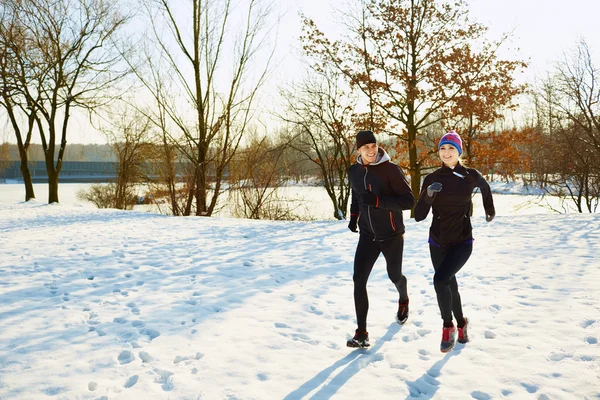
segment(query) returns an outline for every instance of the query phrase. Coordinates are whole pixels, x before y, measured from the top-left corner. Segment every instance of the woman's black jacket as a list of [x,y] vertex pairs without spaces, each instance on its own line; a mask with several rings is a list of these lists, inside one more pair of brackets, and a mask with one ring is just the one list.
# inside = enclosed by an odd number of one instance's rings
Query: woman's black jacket
[[[436,245],[445,246],[465,242],[473,239],[471,221],[470,217],[472,204],[472,194],[475,188],[479,188],[483,198],[483,204],[486,215],[495,216],[495,211],[490,186],[477,169],[467,168],[459,164],[454,169],[444,166],[428,175],[424,179],[419,199],[416,206],[414,216],[416,221],[425,220],[431,207],[433,211],[433,218],[429,233],[431,239]],[[427,187],[435,182],[440,182],[443,189],[432,198],[427,195]]]

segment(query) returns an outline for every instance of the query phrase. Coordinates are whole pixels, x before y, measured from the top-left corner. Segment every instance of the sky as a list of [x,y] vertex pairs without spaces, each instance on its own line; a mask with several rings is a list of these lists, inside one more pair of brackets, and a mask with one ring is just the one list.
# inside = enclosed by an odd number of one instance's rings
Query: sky
[[[473,255],[457,276],[466,316],[470,319],[470,342],[442,355],[439,350],[442,326],[433,286],[427,239],[430,218],[420,223],[407,218],[403,270],[408,280],[411,313],[405,326],[395,323],[398,293],[386,276],[383,256],[377,262],[369,280],[370,310],[368,320],[371,348],[350,350],[344,344],[356,328],[352,295],[352,264],[358,235],[350,232],[342,221],[283,222],[201,217],[178,218],[137,211],[99,210],[75,204],[46,204],[42,201],[0,201],[0,398],[4,400],[31,399],[318,399],[479,399],[591,400],[600,398],[600,295],[599,214],[556,214],[542,208],[522,214],[518,206],[505,207],[497,194],[497,217],[490,223],[485,222],[478,194],[473,222],[475,240]],[[3,195],[18,185],[0,185]]]
[[[531,66],[534,71],[528,72],[528,78],[532,77],[534,72],[542,72],[548,69],[549,65],[571,49],[581,37],[585,38],[596,56],[600,58],[600,26],[597,22],[597,17],[600,13],[600,2],[592,0],[572,0],[568,1],[558,0],[505,0],[501,1],[479,0],[466,0],[469,5],[471,19],[489,27],[489,38],[498,39],[506,32],[513,32],[512,39],[502,50],[506,57],[520,56],[524,60],[531,59]],[[335,31],[338,24],[336,9],[343,8],[350,0],[301,0],[296,7],[316,21],[317,25],[326,32],[330,30]],[[286,36],[297,37],[300,30],[300,25],[295,12],[292,0],[288,0],[290,12],[285,16]]]
[[[511,39],[500,51],[500,55],[508,59],[519,59],[529,61],[530,67],[517,79],[521,82],[534,83],[536,79],[544,78],[555,62],[562,59],[565,53],[569,53],[581,38],[585,38],[593,55],[600,66],[600,25],[597,21],[597,17],[600,13],[600,2],[592,0],[549,1],[537,0],[505,0],[501,1],[479,0],[467,0],[470,5],[470,14],[473,19],[488,26],[490,39],[498,39],[506,32],[513,32]],[[276,93],[278,85],[296,78],[301,74],[300,63],[300,44],[298,40],[301,32],[301,26],[298,14],[300,12],[314,19],[319,27],[327,34],[336,34],[340,32],[338,9],[344,9],[350,0],[283,0],[275,3],[274,16],[281,16],[280,23],[273,33],[277,42],[276,58],[279,64],[268,87],[269,93]],[[69,140],[70,143],[105,142],[104,136],[95,133],[85,117],[75,114]],[[0,139],[13,141],[12,131],[8,130]],[[277,96],[264,96],[261,102],[266,105]]]

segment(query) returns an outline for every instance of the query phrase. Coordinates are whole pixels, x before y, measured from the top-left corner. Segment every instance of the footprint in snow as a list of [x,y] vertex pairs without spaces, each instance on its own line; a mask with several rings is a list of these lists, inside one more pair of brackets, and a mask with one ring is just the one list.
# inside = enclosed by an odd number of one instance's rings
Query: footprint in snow
[[125,318],[124,318],[117,317],[113,319],[113,322],[119,324],[124,324],[128,322]]
[[257,378],[261,381],[267,381],[269,379],[267,374],[262,373],[258,373],[257,376]]
[[572,358],[573,356],[569,354],[563,353],[554,353],[549,356],[550,361],[551,360],[557,362],[561,361],[567,358]]
[[530,394],[536,393],[539,388],[537,385],[533,384],[529,384],[522,382],[521,381],[521,386],[522,386],[528,391],[526,392],[532,393]]
[[591,320],[586,320],[581,323],[582,328],[587,328],[595,323],[597,321],[589,319]]
[[156,375],[155,378],[155,382],[161,384],[164,391],[170,391],[174,388],[172,380],[172,378],[174,374],[172,372],[155,368],[153,371]]
[[118,360],[121,365],[127,364],[132,362],[133,360],[134,362],[135,357],[132,352],[125,350],[118,355]]
[[477,400],[491,400],[492,398],[489,394],[479,391],[474,391],[471,393],[471,397]]
[[151,341],[160,336],[160,332],[156,330],[144,328],[145,329],[141,329],[139,333],[143,335],[147,335]]
[[54,284],[44,284],[49,290],[51,295],[56,295],[58,292],[58,287]]
[[432,331],[427,329],[418,329],[417,332],[419,336],[424,337],[429,334],[433,332]]
[[587,337],[585,340],[587,343],[593,345],[593,344],[597,344],[598,342],[598,340],[594,337]]
[[88,383],[88,390],[90,391],[94,391],[98,388],[98,384],[96,382],[92,381]]
[[129,377],[125,383],[124,386],[124,388],[130,388],[134,386],[138,381],[139,378],[138,375],[134,375],[130,377]]
[[435,379],[426,374],[413,382],[407,382],[410,398],[418,398],[422,396],[427,396],[431,395],[437,391],[439,386],[439,382]]
[[495,305],[491,305],[488,309],[493,312],[499,312],[501,310],[501,306],[497,305],[493,304]]
[[199,360],[205,355],[199,352],[198,351],[195,355],[185,356],[176,356],[173,362],[175,364],[177,364],[183,361],[194,360]]
[[142,361],[144,363],[149,363],[153,360],[151,356],[147,352],[143,351],[140,351],[139,353],[139,357]]
[[139,315],[140,313],[140,311],[138,307],[137,309],[136,303],[131,302],[126,304],[127,307],[130,308],[131,313],[135,315]]
[[316,315],[323,315],[323,312],[319,310],[315,309],[317,308],[313,306],[310,306],[308,310],[310,312]]

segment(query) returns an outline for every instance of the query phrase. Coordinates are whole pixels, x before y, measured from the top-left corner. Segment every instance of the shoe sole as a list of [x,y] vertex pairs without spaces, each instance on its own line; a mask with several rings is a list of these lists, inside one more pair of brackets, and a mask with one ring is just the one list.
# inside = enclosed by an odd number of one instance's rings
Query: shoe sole
[[441,349],[439,350],[443,353],[447,353],[451,351],[454,347],[454,344],[453,346],[447,349]]
[[347,347],[352,348],[363,348],[370,347],[370,343],[368,344],[362,344],[362,345],[358,343],[350,341],[347,342]]
[[395,317],[396,322],[400,325],[401,325],[405,324],[408,319],[409,316],[407,315],[403,320],[399,319],[397,315]]

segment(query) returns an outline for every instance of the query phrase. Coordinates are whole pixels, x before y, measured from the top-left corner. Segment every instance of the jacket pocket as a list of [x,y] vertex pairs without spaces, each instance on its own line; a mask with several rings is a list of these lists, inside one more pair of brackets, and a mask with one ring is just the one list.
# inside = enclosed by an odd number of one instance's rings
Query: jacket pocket
[[391,212],[390,210],[389,214],[391,226],[393,231],[395,232],[396,230],[396,225],[392,210]]

